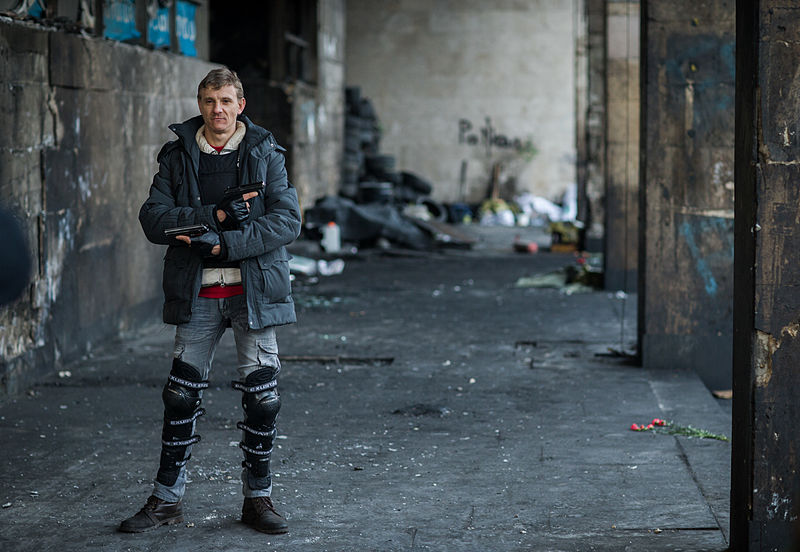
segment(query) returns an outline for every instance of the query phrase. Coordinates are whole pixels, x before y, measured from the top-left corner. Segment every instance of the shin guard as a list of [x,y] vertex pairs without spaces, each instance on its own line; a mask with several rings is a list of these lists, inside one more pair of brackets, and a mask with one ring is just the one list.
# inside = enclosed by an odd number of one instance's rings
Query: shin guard
[[174,485],[182,468],[189,459],[188,448],[200,440],[200,436],[194,434],[195,420],[206,412],[200,407],[202,390],[208,387],[208,382],[203,380],[198,370],[192,366],[176,358],[162,394],[165,409],[162,436],[162,449],[157,481],[167,486]]
[[256,489],[267,489],[271,483],[269,463],[276,433],[275,423],[281,404],[277,389],[277,378],[278,368],[262,368],[251,373],[244,382],[232,381],[232,387],[243,392],[242,404],[245,414],[245,420],[236,426],[243,431],[243,439],[240,445],[244,453],[243,467],[247,468],[250,487]]

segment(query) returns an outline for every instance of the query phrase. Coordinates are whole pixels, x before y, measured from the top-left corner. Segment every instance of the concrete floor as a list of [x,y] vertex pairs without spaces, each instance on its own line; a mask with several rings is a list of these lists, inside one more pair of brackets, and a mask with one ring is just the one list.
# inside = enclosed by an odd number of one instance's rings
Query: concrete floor
[[716,402],[695,375],[684,371],[650,372],[607,353],[632,348],[635,341],[635,297],[629,297],[622,326],[622,301],[604,291],[567,295],[556,289],[515,288],[516,279],[556,269],[572,262],[570,254],[514,255],[495,234],[474,250],[407,255],[363,254],[347,260],[343,274],[295,284],[299,324],[278,330],[284,365],[280,385],[283,405],[274,460],[275,502],[291,523],[290,533],[279,537],[259,534],[240,524],[239,440],[240,394],[228,386],[234,375],[232,339],[227,334],[219,348],[198,431],[203,437],[191,460],[185,524],[136,535],[116,533],[117,523],[143,506],[158,462],[161,409],[160,389],[169,370],[173,328],[161,325],[106,348],[0,406],[0,528],[0,549],[6,551],[87,550],[478,551],[724,551],[728,535],[729,442],[632,432],[629,425],[660,417],[730,435],[730,411]]

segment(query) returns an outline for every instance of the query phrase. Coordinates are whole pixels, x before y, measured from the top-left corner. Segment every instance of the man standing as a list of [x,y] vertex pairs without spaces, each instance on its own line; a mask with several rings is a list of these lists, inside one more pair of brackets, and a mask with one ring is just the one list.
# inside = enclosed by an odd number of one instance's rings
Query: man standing
[[[280,366],[274,326],[296,322],[291,294],[286,246],[298,237],[301,221],[296,191],[288,182],[282,152],[271,134],[242,115],[245,105],[242,85],[235,72],[225,68],[212,70],[198,85],[198,103],[201,115],[169,127],[179,138],[166,144],[158,155],[159,169],[138,217],[148,241],[168,246],[164,261],[163,286],[165,297],[163,321],[177,325],[173,363],[162,395],[164,406],[161,458],[152,494],[139,512],[121,523],[122,532],[141,532],[184,521],[181,504],[186,482],[186,466],[193,444],[201,439],[194,431],[196,421],[205,411],[200,406],[218,341],[228,326],[233,328],[237,351],[239,379],[231,384],[243,393],[244,421],[236,424],[242,431],[243,464],[242,477],[244,499],[242,522],[264,533],[284,533],[289,529],[285,519],[276,511],[271,500],[270,456],[276,433],[275,421],[281,404],[276,385]],[[167,237],[165,230],[191,225],[206,225],[201,234]],[[238,187],[260,182],[260,189],[241,194]]]

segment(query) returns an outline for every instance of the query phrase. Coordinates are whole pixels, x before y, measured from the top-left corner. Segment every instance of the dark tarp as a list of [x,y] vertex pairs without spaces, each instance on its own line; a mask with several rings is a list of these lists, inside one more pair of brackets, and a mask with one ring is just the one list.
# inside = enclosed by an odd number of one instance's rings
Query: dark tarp
[[336,196],[326,196],[305,212],[305,224],[309,227],[321,229],[327,223],[333,221],[340,227],[341,241],[360,244],[373,242],[380,238],[384,238],[395,244],[412,249],[429,249],[432,245],[432,239],[416,225],[401,214],[394,205],[374,203],[370,204],[357,204],[349,199]]

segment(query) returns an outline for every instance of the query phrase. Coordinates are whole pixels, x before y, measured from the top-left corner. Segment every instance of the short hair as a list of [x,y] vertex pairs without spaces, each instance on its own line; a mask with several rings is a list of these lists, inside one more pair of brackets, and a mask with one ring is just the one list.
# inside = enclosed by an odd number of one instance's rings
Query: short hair
[[201,97],[201,91],[206,88],[217,90],[225,86],[231,85],[235,88],[238,100],[244,99],[243,87],[238,75],[233,71],[226,67],[221,67],[210,71],[198,85],[197,95],[198,99]]

